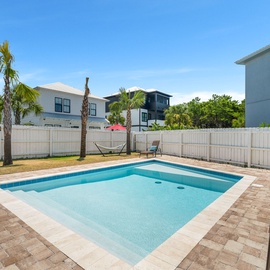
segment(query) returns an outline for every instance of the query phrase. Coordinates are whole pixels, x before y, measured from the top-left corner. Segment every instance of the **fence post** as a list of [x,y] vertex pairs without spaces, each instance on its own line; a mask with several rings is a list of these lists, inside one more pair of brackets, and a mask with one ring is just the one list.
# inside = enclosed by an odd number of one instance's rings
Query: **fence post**
[[250,167],[251,167],[251,163],[252,149],[252,131],[251,129],[248,133],[248,142],[247,149],[248,153],[247,154],[247,166]]
[[114,142],[113,141],[113,136],[114,132],[112,132],[114,131],[110,132],[110,147],[113,147]]
[[182,157],[182,152],[183,138],[183,132],[181,131],[179,131],[179,156]]
[[162,147],[163,145],[163,133],[161,130],[160,135],[160,148],[162,149],[162,153],[164,151]]
[[[27,140],[26,147],[27,155],[26,153],[27,156],[31,155],[30,150],[30,145],[31,143],[30,138],[31,136],[30,135],[31,129],[26,129],[24,133],[28,134],[27,135],[27,139],[25,140]],[[24,132],[24,129],[23,130]]]
[[209,162],[210,161],[210,157],[211,145],[211,131],[208,132],[207,145],[207,161]]
[[[136,136],[136,133],[137,132],[131,131],[131,151],[134,151],[132,152],[136,151],[137,152]],[[126,133],[125,134],[126,136]]]
[[49,156],[52,157],[53,153],[53,131],[51,128],[49,131]]

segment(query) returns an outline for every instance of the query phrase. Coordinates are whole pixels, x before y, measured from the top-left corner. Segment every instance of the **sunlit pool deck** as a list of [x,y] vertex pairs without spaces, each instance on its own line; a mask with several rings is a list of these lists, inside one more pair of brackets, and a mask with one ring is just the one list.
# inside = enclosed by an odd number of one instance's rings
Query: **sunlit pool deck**
[[[269,236],[270,212],[270,170],[245,168],[223,164],[212,163],[203,161],[166,156],[157,159],[244,175],[243,179],[237,183],[228,191],[220,197],[144,259],[134,266],[128,264],[41,213],[3,190],[0,190],[0,269],[81,269],[158,269],[241,269],[265,269],[266,265]],[[142,160],[136,159],[87,165],[83,165],[56,169],[0,176],[0,183],[72,171],[76,171]]]

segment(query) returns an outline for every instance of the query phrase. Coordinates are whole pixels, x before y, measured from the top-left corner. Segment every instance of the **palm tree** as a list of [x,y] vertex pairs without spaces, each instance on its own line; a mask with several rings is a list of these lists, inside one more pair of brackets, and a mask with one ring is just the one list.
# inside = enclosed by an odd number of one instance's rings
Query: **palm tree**
[[3,166],[13,164],[11,146],[12,121],[11,106],[11,102],[10,83],[14,81],[18,81],[18,74],[12,67],[12,63],[14,62],[14,58],[9,49],[9,45],[6,40],[0,47],[0,71],[3,75],[4,81],[4,155]]
[[86,76],[85,91],[82,104],[81,117],[81,141],[80,154],[80,158],[85,158],[86,156],[86,136],[87,132],[88,114],[88,96],[90,92],[88,85],[89,78],[87,77]]
[[19,84],[12,88],[11,89],[11,105],[15,119],[15,125],[20,125],[21,123],[21,118],[23,118],[32,112],[36,115],[39,115],[43,110],[42,106],[37,102],[37,97],[39,96],[39,92],[36,90],[24,84],[20,83]]
[[[32,112],[36,115],[38,115],[43,112],[43,108],[36,100],[39,95],[38,91],[28,86],[21,83],[20,83],[10,88],[11,98],[11,105],[13,113],[15,117],[15,125],[20,125],[21,123],[21,119],[23,118]],[[4,97],[0,96],[0,122],[2,119],[2,114],[4,107],[4,103],[3,98]]]
[[116,101],[110,104],[109,103],[110,115],[108,116],[108,120],[112,125],[115,124],[119,124],[124,125],[125,121],[125,118],[121,115],[122,111],[122,107],[120,103]]
[[135,91],[133,96],[131,99],[131,95],[129,91],[128,93],[125,88],[120,88],[120,97],[119,102],[121,105],[122,109],[127,111],[126,118],[126,128],[127,132],[126,143],[126,154],[129,155],[131,154],[131,146],[130,139],[132,122],[131,121],[131,110],[140,108],[145,102],[145,94],[142,90]]
[[161,124],[157,123],[153,122],[152,125],[152,127],[147,129],[150,131],[154,131],[165,130],[165,127],[160,125]]
[[191,126],[192,122],[190,117],[188,114],[187,109],[187,105],[185,104],[181,104],[177,105],[171,106],[166,110],[165,111],[165,123],[169,128],[174,129],[179,129],[188,128]]

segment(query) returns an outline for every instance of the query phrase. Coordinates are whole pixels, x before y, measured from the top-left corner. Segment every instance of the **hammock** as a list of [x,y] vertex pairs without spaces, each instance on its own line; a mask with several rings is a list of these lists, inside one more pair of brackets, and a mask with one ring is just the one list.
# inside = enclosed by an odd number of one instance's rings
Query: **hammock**
[[119,156],[121,154],[126,144],[126,143],[113,147],[110,147],[104,146],[94,142],[94,143],[102,155],[105,156],[101,149],[102,149],[114,152],[118,152]]

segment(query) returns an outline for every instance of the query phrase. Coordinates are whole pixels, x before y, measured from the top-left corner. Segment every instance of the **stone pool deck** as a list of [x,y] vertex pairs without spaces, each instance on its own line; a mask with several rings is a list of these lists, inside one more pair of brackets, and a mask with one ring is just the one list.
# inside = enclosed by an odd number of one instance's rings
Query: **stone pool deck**
[[[13,201],[0,194],[0,269],[137,269],[179,269],[241,269],[246,270],[265,269],[266,265],[269,236],[270,212],[270,171],[262,169],[243,168],[230,165],[166,156],[157,158],[178,163],[206,168],[256,177],[254,181],[250,183],[245,191],[240,196],[218,220],[205,232],[206,227],[193,225],[193,231],[185,231],[195,235],[200,231],[203,235],[186,255],[182,250],[188,250],[186,246],[192,246],[186,241],[192,237],[187,235],[184,243],[171,241],[164,253],[160,253],[156,255],[161,260],[155,261],[150,258],[147,264],[139,264],[134,267],[118,261],[114,257],[95,252],[86,252],[83,261],[75,259],[86,250],[84,241],[81,247],[71,243],[57,243],[55,239],[49,237],[47,232],[41,230],[39,234],[34,228],[38,221],[31,223],[35,217],[30,217],[25,213],[27,223],[18,217],[22,214],[11,207]],[[17,179],[35,177],[51,174],[104,166],[104,163],[61,168],[48,171],[40,171],[0,176],[0,182],[13,181]],[[107,162],[106,165],[120,164],[128,161]],[[176,251],[180,251],[183,256],[179,256]],[[59,235],[63,232],[59,229]],[[207,219],[205,223],[210,223]],[[76,253],[78,249],[80,254]]]

